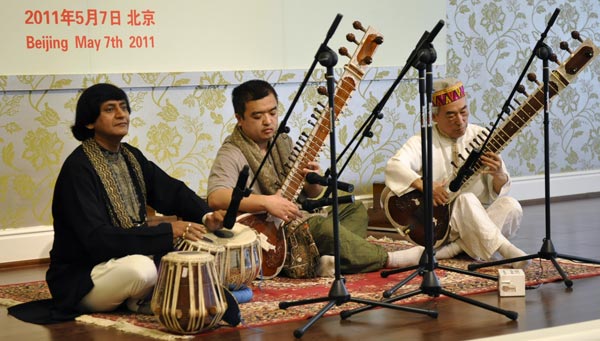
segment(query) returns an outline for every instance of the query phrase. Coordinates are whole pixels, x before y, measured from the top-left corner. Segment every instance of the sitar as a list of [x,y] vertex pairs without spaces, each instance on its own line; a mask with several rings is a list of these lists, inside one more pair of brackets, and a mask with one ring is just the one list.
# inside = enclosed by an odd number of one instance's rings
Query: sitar
[[[395,195],[387,186],[382,192],[385,214],[390,222],[404,238],[421,245],[425,245],[425,236],[423,216],[423,196],[421,192],[415,190],[400,196]],[[543,108],[544,102],[543,84],[539,84],[538,88],[493,131],[482,153],[489,151],[495,153],[500,153],[522,129],[526,127]],[[582,42],[578,49],[571,53],[568,59],[550,74],[549,85],[549,99],[553,98],[562,90],[575,80],[578,75],[598,54],[599,50],[590,39]],[[437,248],[443,244],[449,233],[450,205],[458,195],[469,190],[469,187],[485,167],[479,159],[473,166],[474,172],[465,177],[458,191],[450,193],[448,204],[434,207],[433,227],[434,233],[434,247]],[[473,145],[480,146],[492,129],[488,129],[483,136],[478,136],[472,141]],[[571,35],[578,40],[579,35],[575,32]]]
[[[327,107],[322,110],[315,108],[313,128],[309,134],[302,133],[293,150],[289,161],[286,165],[289,170],[281,188],[281,195],[285,198],[296,203],[304,185],[304,177],[302,171],[308,164],[316,159],[330,131],[331,116]],[[355,35],[351,33],[346,35],[347,40],[356,43],[357,47],[353,55],[349,54],[347,49],[343,47],[339,49],[339,53],[350,58],[349,62],[344,66],[344,70],[337,84],[334,97],[334,111],[336,119],[346,106],[348,101],[365,74],[368,65],[372,63],[372,58],[378,46],[383,43],[383,36],[370,26],[365,30],[359,21],[354,21],[353,27],[364,32],[362,40],[357,42]],[[241,215],[237,221],[256,230],[261,240],[262,250],[262,278],[267,279],[277,276],[284,266],[287,252],[284,222],[266,213],[255,213]]]

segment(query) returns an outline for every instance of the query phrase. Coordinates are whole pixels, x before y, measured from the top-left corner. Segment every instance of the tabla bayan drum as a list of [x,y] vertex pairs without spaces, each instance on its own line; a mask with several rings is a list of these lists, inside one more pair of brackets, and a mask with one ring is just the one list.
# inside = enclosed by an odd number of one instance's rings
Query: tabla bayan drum
[[[224,237],[218,236],[214,233],[210,233],[204,234],[204,239],[201,243],[185,240],[179,246],[183,249],[201,249],[211,245],[213,249],[224,246],[225,252],[222,277],[224,285],[230,290],[237,290],[241,288],[245,285],[250,285],[253,280],[258,277],[261,269],[262,255],[262,251],[258,234],[251,228],[243,224],[236,222],[230,231],[232,236],[228,237]],[[221,229],[227,231],[227,229]]]
[[227,303],[222,285],[219,280],[214,263],[214,256],[206,252],[186,251],[175,251],[163,256],[160,263],[158,278],[151,302],[151,309],[162,325],[171,332],[182,334],[195,334],[213,328],[221,320],[227,309]]

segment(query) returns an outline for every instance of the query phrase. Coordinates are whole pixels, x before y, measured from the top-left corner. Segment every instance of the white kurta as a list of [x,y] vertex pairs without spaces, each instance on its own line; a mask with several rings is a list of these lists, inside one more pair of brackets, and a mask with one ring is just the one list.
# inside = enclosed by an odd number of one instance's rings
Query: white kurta
[[[446,242],[455,242],[472,257],[477,259],[490,260],[492,256],[506,239],[515,235],[519,227],[522,216],[522,209],[518,201],[506,195],[510,189],[511,182],[510,177],[498,195],[493,191],[492,176],[479,174],[472,176],[467,186],[462,186],[456,194],[451,192],[451,200],[450,231]],[[397,195],[401,196],[413,190],[412,183],[421,177],[422,172],[421,143],[421,136],[417,135],[410,138],[396,154],[388,161],[385,171],[385,182],[387,187]],[[432,131],[432,177],[434,182],[449,182],[453,180],[457,171],[451,163],[453,159],[453,146],[456,142],[458,152],[466,159],[469,153],[465,151],[467,147],[469,151],[473,148],[469,145],[484,128],[475,125],[469,124],[464,135],[455,140],[441,135],[435,125]],[[503,161],[502,169],[508,175]]]

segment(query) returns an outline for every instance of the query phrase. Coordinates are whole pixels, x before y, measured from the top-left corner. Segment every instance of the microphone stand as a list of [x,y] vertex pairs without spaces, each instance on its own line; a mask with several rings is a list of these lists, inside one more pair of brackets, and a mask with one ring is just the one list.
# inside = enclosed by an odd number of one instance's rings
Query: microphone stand
[[[338,160],[342,159],[342,156],[347,152],[359,135],[360,137],[341,168],[339,173],[341,174],[361,144],[365,137],[369,138],[373,137],[372,127],[376,119],[382,119],[383,115],[381,112],[397,86],[412,66],[414,61],[418,58],[417,53],[421,48],[430,38],[433,39],[444,25],[444,21],[440,20],[431,32],[425,31],[409,57],[407,62],[392,85],[384,95],[372,111],[370,115],[349,142],[340,154]],[[329,170],[324,173],[328,174]],[[324,196],[328,195],[327,191]]]
[[345,280],[341,277],[340,260],[339,223],[338,202],[338,185],[336,168],[335,147],[336,143],[335,134],[335,115],[334,108],[335,84],[333,68],[337,62],[337,55],[328,47],[324,47],[319,54],[319,62],[327,69],[326,74],[328,93],[330,121],[330,158],[331,162],[330,175],[331,179],[330,184],[332,199],[333,233],[335,269],[335,278],[330,289],[328,296],[291,302],[279,302],[279,308],[284,309],[294,306],[324,302],[329,302],[302,327],[295,330],[293,335],[297,338],[302,337],[308,328],[309,328],[328,311],[336,305],[341,305],[350,302],[365,304],[425,314],[436,317],[438,312],[416,308],[395,305],[383,302],[373,301],[357,298],[352,298],[345,285]]
[[320,46],[315,55],[313,62],[307,71],[303,80],[283,119],[282,120],[272,142],[269,145],[264,157],[256,171],[249,187],[252,188],[259,174],[267,160],[276,141],[283,132],[288,133],[290,129],[286,126],[288,120],[311,76],[317,64],[320,53],[324,48],[328,48],[327,45],[329,41],[335,32],[343,16],[338,13],[334,19],[329,29],[323,42]]
[[252,189],[246,187],[247,180],[249,175],[249,166],[245,165],[241,171],[240,171],[236,185],[232,192],[231,200],[223,220],[223,229],[220,229],[213,232],[216,236],[223,238],[232,238],[234,235],[231,230],[233,229],[241,201],[243,197],[247,197],[252,193]]
[[[572,288],[573,282],[564,271],[556,259],[559,258],[588,263],[600,264],[600,260],[596,260],[558,253],[555,248],[551,239],[550,204],[550,162],[549,153],[550,149],[549,140],[549,112],[548,108],[549,98],[549,60],[552,54],[551,48],[543,42],[547,33],[561,10],[557,8],[552,16],[546,29],[542,34],[533,51],[530,61],[536,56],[542,60],[543,68],[543,86],[542,84],[544,114],[543,118],[544,144],[544,160],[545,170],[544,175],[545,203],[545,237],[542,245],[538,253],[498,261],[476,264],[469,264],[468,269],[474,270],[485,267],[510,263],[538,258],[550,260],[561,276],[567,288]],[[522,78],[527,69],[526,68],[520,78]]]
[[[502,118],[502,115],[510,113],[511,103],[520,85],[536,54],[537,53],[533,53],[526,63],[521,74],[518,78],[514,86],[506,100],[496,120],[489,131],[485,140],[478,149],[473,149],[464,163],[460,168],[455,179],[451,181],[449,188],[452,192],[458,191],[466,178],[470,177],[475,172],[472,168],[476,163],[481,155],[481,151],[484,150],[495,129]],[[543,42],[547,34],[557,17],[560,10],[557,8],[553,14],[546,29],[542,34],[540,39],[534,48],[534,52],[535,52],[543,45],[547,47]],[[545,95],[545,100],[548,98]],[[472,271],[471,267],[468,268]],[[550,56],[548,56],[547,61]]]
[[[383,296],[388,298],[384,302],[389,303],[420,294],[424,294],[434,297],[443,295],[486,309],[504,315],[512,320],[516,320],[518,316],[517,312],[502,309],[453,293],[442,288],[435,272],[435,268],[442,268],[459,273],[472,275],[489,279],[496,280],[496,277],[466,271],[461,269],[439,266],[434,256],[433,243],[434,239],[433,220],[433,200],[432,119],[431,111],[432,79],[432,65],[437,57],[435,49],[431,43],[436,36],[425,32],[426,39],[423,44],[419,43],[414,53],[415,58],[410,61],[409,67],[413,66],[418,69],[419,79],[422,154],[423,202],[423,214],[425,234],[425,248],[418,265],[389,271],[382,271],[381,276],[386,278],[389,274],[418,269],[390,290],[384,292]],[[422,276],[422,282],[419,289],[390,298],[391,294],[418,275]],[[374,306],[366,306],[354,309],[340,312],[341,318],[346,318],[354,314],[371,309]]]

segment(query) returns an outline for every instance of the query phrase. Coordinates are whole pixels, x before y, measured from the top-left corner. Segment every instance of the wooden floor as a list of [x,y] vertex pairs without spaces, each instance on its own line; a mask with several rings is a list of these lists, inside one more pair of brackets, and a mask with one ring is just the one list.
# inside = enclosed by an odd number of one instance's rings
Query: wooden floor
[[[564,282],[546,284],[536,289],[527,290],[525,297],[498,298],[497,293],[482,294],[470,297],[494,306],[518,312],[519,316],[515,322],[505,316],[452,298],[446,298],[428,302],[415,306],[437,311],[439,316],[434,318],[419,314],[382,308],[360,313],[343,320],[338,316],[318,319],[306,332],[302,338],[309,340],[461,340],[507,334],[591,320],[600,319],[600,277],[574,280],[572,288],[567,288]],[[598,230],[600,219],[600,198],[592,197],[586,199],[551,203],[551,239],[559,256],[563,254],[600,260],[600,234]],[[0,339],[7,340],[121,340],[129,341],[149,339],[107,328],[103,328],[75,322],[44,326],[27,324],[7,315],[5,308],[0,308]],[[523,224],[515,243],[530,254],[538,254],[546,234],[544,205],[529,205],[524,208]],[[305,321],[258,328],[246,329],[212,336],[196,335],[196,340],[294,340],[294,330],[305,325]],[[0,271],[0,284],[24,282],[43,278],[45,266],[33,266],[23,268]]]

